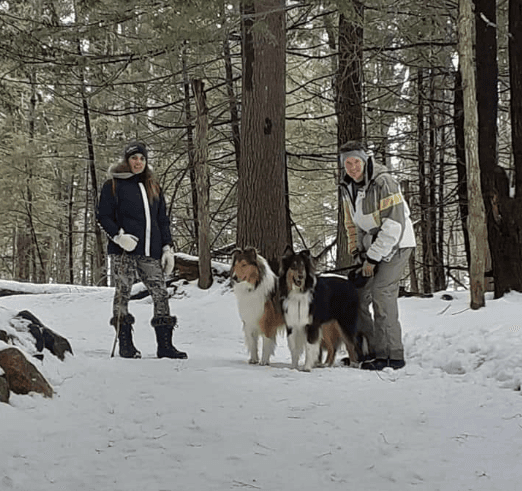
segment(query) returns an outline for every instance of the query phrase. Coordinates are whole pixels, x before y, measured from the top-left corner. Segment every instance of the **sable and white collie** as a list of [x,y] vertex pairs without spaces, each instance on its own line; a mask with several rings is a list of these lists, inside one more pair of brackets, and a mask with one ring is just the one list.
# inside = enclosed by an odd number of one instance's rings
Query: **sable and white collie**
[[[242,320],[245,337],[245,342],[250,355],[249,364],[269,365],[271,357],[274,353],[276,345],[276,337],[278,332],[284,334],[285,326],[280,304],[278,279],[266,260],[252,246],[243,250],[237,249],[232,253],[231,279],[238,304],[239,313]],[[258,338],[262,337],[262,350],[261,361],[258,356]]]
[[331,275],[315,276],[314,261],[307,249],[295,254],[289,245],[282,258],[279,279],[280,293],[285,321],[287,327],[288,343],[291,354],[293,368],[298,368],[300,356],[305,351],[304,371],[310,371],[320,361],[321,345],[322,340],[329,353],[326,364],[333,364],[336,350],[342,339],[347,348],[351,365],[358,366],[358,361],[365,350],[363,338],[357,335],[357,317],[358,299],[356,289],[352,282],[341,276]]

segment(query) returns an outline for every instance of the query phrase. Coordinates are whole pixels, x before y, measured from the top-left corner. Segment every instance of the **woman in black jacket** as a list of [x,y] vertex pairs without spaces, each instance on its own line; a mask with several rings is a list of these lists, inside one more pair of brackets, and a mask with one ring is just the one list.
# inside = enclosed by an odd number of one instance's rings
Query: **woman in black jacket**
[[142,143],[132,142],[125,147],[123,163],[111,166],[109,170],[110,179],[105,182],[102,188],[97,213],[97,220],[108,237],[108,253],[113,259],[116,283],[113,305],[113,316],[109,322],[115,327],[118,335],[120,356],[126,358],[141,358],[141,354],[134,345],[132,337],[132,326],[135,318],[127,311],[136,272],[152,296],[154,306],[154,314],[151,323],[155,330],[158,347],[156,355],[160,358],[187,358],[187,354],[176,349],[172,344],[172,334],[177,318],[170,315],[170,311],[164,274],[169,275],[174,267],[174,257],[169,220],[166,213],[165,199],[148,163],[147,147]]

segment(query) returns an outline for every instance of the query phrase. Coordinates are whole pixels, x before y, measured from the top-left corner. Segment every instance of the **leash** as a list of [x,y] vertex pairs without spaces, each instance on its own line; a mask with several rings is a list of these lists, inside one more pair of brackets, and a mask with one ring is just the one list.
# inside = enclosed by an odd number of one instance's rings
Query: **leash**
[[352,270],[356,270],[356,269],[361,267],[363,265],[361,264],[356,264],[358,265],[354,265],[346,267],[336,269],[332,270],[328,270],[324,271],[321,273],[319,274],[328,274],[341,272],[346,271],[349,273]]

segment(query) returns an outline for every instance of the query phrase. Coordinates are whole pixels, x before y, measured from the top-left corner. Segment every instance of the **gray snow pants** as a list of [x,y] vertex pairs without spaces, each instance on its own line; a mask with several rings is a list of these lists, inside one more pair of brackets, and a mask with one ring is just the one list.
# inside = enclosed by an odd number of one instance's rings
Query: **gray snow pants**
[[[358,291],[359,295],[358,329],[367,336],[371,352],[375,354],[375,358],[400,360],[404,359],[404,350],[402,342],[402,335],[398,309],[398,299],[399,283],[407,264],[413,248],[399,249],[389,262],[381,261],[378,266],[375,276],[370,278],[366,285]],[[373,318],[370,309],[370,304],[373,308]]]
[[154,317],[170,316],[170,311],[168,297],[168,293],[161,266],[160,261],[151,257],[123,254],[121,255],[111,255],[113,265],[115,272],[115,293],[113,301],[113,314],[115,318],[128,314],[128,305],[131,295],[131,289],[137,274],[139,278],[144,284],[151,295],[154,306]]

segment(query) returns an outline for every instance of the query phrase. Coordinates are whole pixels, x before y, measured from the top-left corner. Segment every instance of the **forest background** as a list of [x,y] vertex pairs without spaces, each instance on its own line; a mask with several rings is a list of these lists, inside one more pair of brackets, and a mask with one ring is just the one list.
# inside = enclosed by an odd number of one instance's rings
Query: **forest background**
[[[121,160],[124,145],[135,138],[144,141],[166,197],[176,251],[199,256],[203,267],[213,258],[227,257],[235,246],[253,245],[275,265],[286,244],[311,249],[324,270],[342,268],[350,264],[337,186],[342,173],[337,155],[339,146],[349,140],[364,140],[379,160],[395,172],[410,206],[419,244],[404,281],[408,291],[428,293],[456,286],[469,287],[476,249],[486,258],[483,269],[497,298],[512,289],[522,291],[522,0],[406,0],[324,1],[258,0],[254,1],[90,0],[0,0],[0,203],[0,278],[23,281],[99,285],[108,284],[104,237],[93,219],[99,191],[110,165]],[[469,227],[471,201],[479,198],[478,222],[486,227]],[[471,76],[463,70],[464,52],[471,52]],[[473,12],[471,36],[465,36],[466,12]],[[480,180],[478,188],[469,185],[475,176]]]

